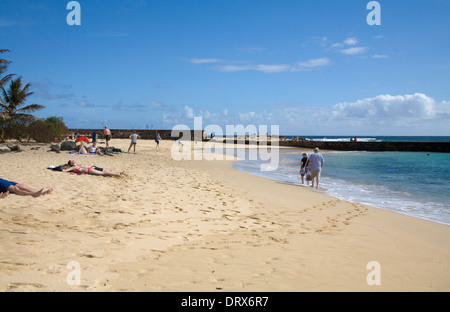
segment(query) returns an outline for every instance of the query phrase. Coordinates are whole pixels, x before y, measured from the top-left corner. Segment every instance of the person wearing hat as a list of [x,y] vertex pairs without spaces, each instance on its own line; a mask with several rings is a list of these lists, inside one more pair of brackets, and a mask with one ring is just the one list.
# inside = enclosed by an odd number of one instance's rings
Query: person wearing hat
[[[308,160],[307,153],[303,152],[305,153],[302,153],[302,158],[300,164],[300,172],[302,183],[303,184],[304,184],[305,176],[307,172],[307,166]],[[307,181],[308,186],[309,185],[309,181]]]
[[309,164],[311,172],[312,178],[312,185],[311,185],[314,189],[315,182],[316,180],[316,189],[319,189],[320,174],[325,162],[323,157],[319,152],[319,148],[316,147],[314,150],[314,153],[310,155],[309,160]]

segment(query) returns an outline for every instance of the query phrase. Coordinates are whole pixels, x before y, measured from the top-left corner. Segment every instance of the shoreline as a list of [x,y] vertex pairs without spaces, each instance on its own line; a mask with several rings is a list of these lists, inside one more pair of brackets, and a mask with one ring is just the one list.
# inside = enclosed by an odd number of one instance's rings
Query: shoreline
[[[331,190],[335,191],[332,186],[328,188],[325,184],[319,191],[321,193],[335,198],[353,203],[358,203],[374,207],[374,208],[381,209],[398,213],[405,215],[448,226],[450,226],[450,224],[440,220],[435,216],[431,215],[427,217],[423,212],[407,212],[395,209],[395,203],[391,203],[389,206],[385,206],[375,203],[376,199],[371,202],[362,200],[362,198],[349,199],[342,195],[342,193],[336,192],[328,192]],[[251,174],[260,177],[272,180],[291,184],[301,186],[305,188],[312,189],[306,185],[299,184],[300,181],[294,181],[291,176],[287,176],[286,173],[281,173],[281,175],[263,174],[251,165],[245,164],[246,162],[251,163],[248,159],[240,159],[237,161],[244,161],[244,166],[233,165],[233,169]],[[279,149],[282,149],[291,155],[291,151],[296,151],[300,156],[300,153],[305,152],[310,153],[311,149],[292,147],[283,147]],[[346,151],[326,150],[321,150],[322,153],[346,153]],[[356,187],[363,185],[354,185]],[[333,177],[329,177],[329,179],[333,179]],[[412,202],[410,198],[408,202]],[[323,185],[323,178],[321,184]]]
[[[119,154],[112,157],[88,157],[51,153],[45,149],[0,155],[2,162],[12,164],[0,168],[1,177],[11,179],[15,176],[21,182],[36,187],[54,187],[53,194],[37,199],[11,195],[0,202],[1,250],[9,250],[0,259],[0,291],[7,291],[304,291],[450,291],[450,277],[446,273],[450,264],[450,252],[447,247],[450,239],[450,228],[444,225],[361,204],[344,201],[303,187],[262,178],[233,168],[232,161],[173,161],[170,156],[172,141],[162,141],[158,151],[152,141],[138,141],[136,154]],[[126,177],[118,179],[51,172],[45,167],[62,163],[75,156],[79,162],[92,162],[114,171],[126,170]],[[81,285],[71,286],[66,283],[67,265],[71,261],[79,261],[82,271]],[[369,272],[366,267],[371,260],[381,264],[381,286],[369,286],[365,280]],[[126,151],[130,140],[113,140],[110,145]]]

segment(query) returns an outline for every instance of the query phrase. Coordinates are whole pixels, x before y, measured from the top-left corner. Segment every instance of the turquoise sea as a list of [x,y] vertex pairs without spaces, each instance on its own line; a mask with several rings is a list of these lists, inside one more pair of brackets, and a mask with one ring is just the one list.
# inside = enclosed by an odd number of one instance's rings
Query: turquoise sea
[[[343,200],[361,203],[445,224],[450,225],[450,153],[402,152],[336,152],[320,151],[325,159],[325,165],[322,172],[319,191]],[[262,160],[250,160],[246,158],[233,164],[236,169],[272,179],[296,184],[300,184],[299,167],[302,152],[292,149],[280,149],[279,162],[278,168],[273,171],[260,171]],[[439,137],[447,138],[450,143],[450,137]]]

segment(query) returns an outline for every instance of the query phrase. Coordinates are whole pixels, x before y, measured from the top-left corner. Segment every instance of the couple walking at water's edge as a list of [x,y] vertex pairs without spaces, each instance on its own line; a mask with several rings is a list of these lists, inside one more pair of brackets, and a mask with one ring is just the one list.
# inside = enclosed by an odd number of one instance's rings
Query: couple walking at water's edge
[[300,173],[303,185],[305,181],[305,175],[307,184],[311,181],[313,189],[316,183],[316,189],[319,189],[320,175],[325,162],[323,156],[319,152],[319,148],[316,147],[313,154],[308,157],[307,153],[303,153],[302,156],[303,156],[300,163]]

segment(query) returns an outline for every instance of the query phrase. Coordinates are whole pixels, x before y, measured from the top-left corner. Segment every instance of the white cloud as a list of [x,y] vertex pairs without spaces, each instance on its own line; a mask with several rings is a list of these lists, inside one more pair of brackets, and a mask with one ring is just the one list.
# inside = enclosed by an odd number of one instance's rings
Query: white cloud
[[311,68],[329,65],[330,61],[330,59],[328,58],[320,58],[318,59],[312,59],[306,62],[301,62],[297,64],[298,68],[302,69],[303,68]]
[[413,95],[396,96],[388,95],[379,95],[375,97],[359,100],[355,102],[345,102],[334,105],[331,110],[332,118],[337,119],[355,118],[358,119],[388,119],[392,120],[397,119],[432,119],[438,117],[443,114],[450,114],[450,108],[442,110],[442,105],[437,105],[435,100],[421,93],[416,93]]
[[347,39],[343,41],[345,42],[336,43],[332,44],[331,48],[342,48],[346,46],[350,46],[357,45],[359,42],[356,38],[352,37]]
[[358,39],[354,37],[351,37],[346,39],[343,42],[335,43],[330,46],[333,48],[341,48],[340,52],[347,55],[353,55],[362,54],[366,52],[367,48],[365,47],[357,47],[356,45],[360,44]]
[[365,53],[367,49],[364,47],[352,47],[350,48],[341,50],[342,53],[348,55],[352,55],[361,54]]
[[150,105],[151,107],[156,109],[160,109],[164,108],[164,104],[161,102],[153,101]]
[[71,90],[71,86],[66,85],[59,83],[54,83],[49,79],[45,79],[38,82],[33,82],[31,85],[37,89],[35,93],[36,96],[49,100],[55,100],[70,99],[74,97],[74,95],[66,90]]
[[359,41],[355,38],[349,38],[345,40],[344,43],[346,45],[355,45],[359,43]]
[[[306,105],[298,106],[298,104],[285,102],[274,103],[274,110],[258,110],[235,112],[231,112],[227,109],[220,109],[216,111],[202,110],[196,111],[195,116],[203,117],[203,126],[214,124],[220,125],[224,130],[226,125],[279,125],[281,134],[288,134],[361,135],[371,134],[376,135],[450,135],[450,127],[448,121],[450,117],[450,101],[437,102],[432,98],[422,93],[402,95],[394,95],[385,94],[350,102],[342,102],[332,106],[316,108]],[[163,113],[163,122],[170,126],[180,123],[189,124],[194,116],[194,109],[188,106],[184,106],[176,111],[168,113]]]
[[[280,126],[280,132],[298,134],[306,132],[310,129],[314,129],[312,134],[318,134],[331,135],[335,134],[344,135],[366,134],[381,135],[450,135],[450,126],[448,122],[450,118],[450,101],[436,102],[433,98],[421,93],[401,95],[394,96],[387,94],[359,100],[352,102],[344,102],[328,107],[319,108],[309,107],[297,107],[289,105],[278,106],[275,120]],[[310,117],[305,119],[304,115]]]
[[276,73],[288,71],[292,68],[288,65],[276,65],[260,64],[258,65],[226,65],[218,67],[218,70],[224,72],[229,72],[250,71],[258,71],[268,73]]
[[224,61],[219,59],[213,58],[199,58],[201,59],[194,58],[189,61],[194,64],[200,64],[213,63],[217,63],[222,62]]
[[267,73],[276,73],[288,71],[290,70],[290,66],[288,65],[258,65],[253,69],[255,70]]
[[254,118],[256,114],[255,112],[249,112],[245,113],[238,113],[240,120],[241,121],[248,121]]
[[328,46],[327,45],[329,41],[328,37],[324,36],[313,36],[310,41],[307,42],[307,44],[313,43],[311,44],[322,47]]
[[372,56],[372,58],[379,59],[385,58],[389,58],[389,57],[388,55],[376,54]]
[[185,113],[185,117],[190,118],[194,118],[194,112],[192,108],[188,106],[185,106],[184,109]]
[[250,70],[253,68],[251,66],[241,65],[226,65],[218,67],[217,68],[218,70],[224,72],[234,72]]
[[302,71],[314,68],[328,65],[330,63],[330,59],[326,58],[319,58],[317,59],[312,59],[305,62],[300,62],[294,65],[286,65],[288,64],[276,65],[263,64],[255,65],[226,65],[217,67],[217,70],[224,72],[254,71],[258,71],[266,73],[274,73],[287,72]]
[[237,50],[248,53],[252,53],[266,51],[268,50],[266,48],[258,47],[243,47],[245,48],[240,48]]

